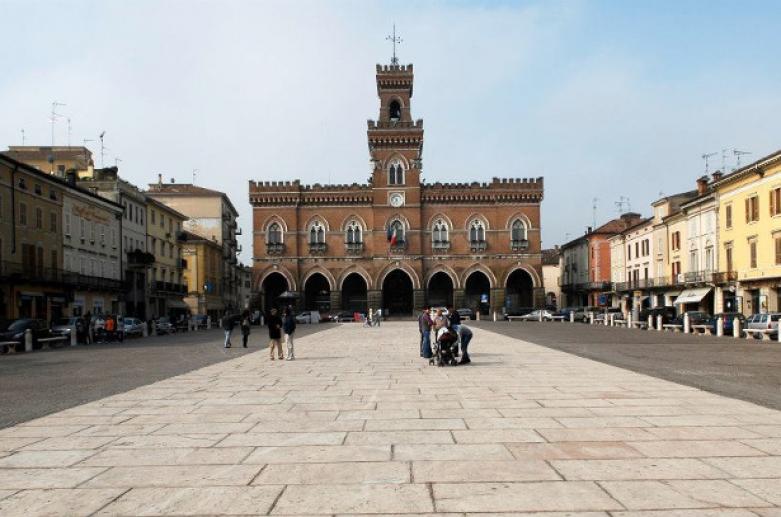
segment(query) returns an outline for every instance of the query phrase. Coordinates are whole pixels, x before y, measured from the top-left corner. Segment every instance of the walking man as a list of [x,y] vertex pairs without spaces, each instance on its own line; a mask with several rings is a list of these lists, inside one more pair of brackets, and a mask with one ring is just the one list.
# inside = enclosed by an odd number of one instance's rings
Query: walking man
[[429,360],[432,356],[432,352],[431,348],[430,335],[431,328],[433,324],[429,314],[430,309],[424,306],[423,311],[418,320],[419,326],[419,331],[421,335],[420,348],[420,356]]
[[242,314],[241,319],[241,330],[243,343],[243,347],[246,348],[248,347],[248,339],[250,332],[250,318],[249,311],[245,310]]
[[294,349],[294,333],[296,329],[296,321],[289,306],[285,312],[283,323],[283,331],[285,335],[285,341],[287,353],[286,360],[295,360]]
[[272,362],[275,358],[275,346],[278,351],[278,358],[283,361],[283,356],[281,344],[282,321],[278,314],[277,309],[273,308],[267,322],[270,341],[269,345],[270,359]]
[[231,348],[231,343],[230,339],[235,323],[235,318],[226,310],[222,320],[222,327],[225,333],[225,337],[224,348]]

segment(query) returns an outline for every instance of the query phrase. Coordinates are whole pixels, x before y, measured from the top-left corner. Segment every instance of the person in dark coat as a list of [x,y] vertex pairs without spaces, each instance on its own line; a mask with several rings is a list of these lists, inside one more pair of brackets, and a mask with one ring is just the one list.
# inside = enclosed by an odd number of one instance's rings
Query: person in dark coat
[[278,356],[281,361],[284,357],[282,351],[281,343],[282,321],[278,314],[277,309],[272,309],[269,317],[267,321],[269,335],[270,341],[269,345],[270,359],[275,360],[275,346],[278,351]]
[[467,326],[462,324],[460,327],[460,335],[461,349],[462,357],[459,364],[467,364],[471,362],[468,352],[468,346],[473,336],[472,331]]
[[243,343],[243,347],[246,348],[248,347],[248,338],[250,334],[250,315],[248,310],[245,310],[242,314],[240,323]]
[[429,314],[429,308],[425,307],[418,320],[419,326],[419,331],[421,335],[420,350],[420,356],[429,359],[432,357],[432,353],[430,335],[433,322]]
[[286,349],[287,351],[286,360],[295,360],[294,347],[294,333],[296,329],[296,320],[290,307],[288,307],[285,312],[283,320],[283,330],[285,337]]
[[225,339],[224,348],[231,348],[231,343],[230,338],[235,325],[236,318],[233,316],[226,310],[224,315],[222,319],[222,327],[225,333]]

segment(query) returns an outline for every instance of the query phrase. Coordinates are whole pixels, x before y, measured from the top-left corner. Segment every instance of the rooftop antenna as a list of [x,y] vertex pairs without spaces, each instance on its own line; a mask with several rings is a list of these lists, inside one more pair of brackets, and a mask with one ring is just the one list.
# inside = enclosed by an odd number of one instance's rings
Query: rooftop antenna
[[71,119],[70,117],[67,117],[67,146],[70,147],[71,145],[71,136],[72,132]]
[[592,200],[592,206],[593,224],[592,229],[596,229],[597,208],[598,198],[594,197]]
[[104,168],[104,158],[106,147],[105,149],[104,142],[104,137],[106,133],[105,129],[104,131],[101,132],[99,136],[101,153],[101,168]]
[[746,155],[752,154],[751,152],[743,151],[736,149],[732,149],[733,153],[736,157],[736,168],[738,169],[740,168],[741,156]]
[[715,153],[706,153],[701,156],[703,160],[704,158],[705,164],[705,174],[708,175],[709,173],[709,159],[717,154],[717,153],[713,152]]
[[194,185],[196,184],[196,180],[197,172],[199,172],[199,169],[195,168],[192,171],[192,184]]
[[88,149],[86,144],[89,142],[94,142],[94,139],[83,139],[84,155],[85,161],[85,165],[88,166]]
[[118,168],[118,163],[123,161],[122,160],[122,159],[118,157],[115,157],[114,162],[114,166]]
[[391,41],[393,46],[393,56],[391,60],[391,65],[398,65],[398,59],[396,55],[396,45],[401,43],[403,41],[402,38],[396,36],[395,26],[395,22],[393,25],[393,30],[392,35],[388,35],[386,38],[386,41]]
[[619,214],[623,214],[623,213],[631,211],[631,207],[629,198],[622,195],[619,200],[614,203],[615,204]]
[[63,116],[56,112],[57,106],[64,106],[66,105],[55,100],[52,103],[50,118],[51,124],[51,153],[49,157],[50,165],[51,168],[50,171],[53,175],[54,169],[53,170],[54,163],[54,155],[53,155],[55,143],[55,126],[56,120]]
[[721,170],[722,172],[726,171],[726,157],[728,150],[729,149],[722,149],[721,152]]
[[23,146],[25,146],[25,142],[26,138],[25,135],[25,131],[22,127],[21,132],[22,147]]

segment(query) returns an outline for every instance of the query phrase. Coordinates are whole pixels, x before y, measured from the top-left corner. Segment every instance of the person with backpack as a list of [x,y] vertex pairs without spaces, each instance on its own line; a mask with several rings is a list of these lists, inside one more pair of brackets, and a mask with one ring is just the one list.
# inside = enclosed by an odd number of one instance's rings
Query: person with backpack
[[240,322],[243,343],[243,347],[246,348],[248,347],[248,338],[250,334],[250,315],[248,310],[246,310],[242,313],[241,320],[241,324]]
[[267,320],[268,329],[270,341],[269,345],[270,359],[272,362],[275,358],[275,347],[278,351],[278,356],[280,360],[284,359],[281,346],[281,341],[282,321],[278,314],[277,308],[273,308]]
[[283,331],[285,335],[285,341],[287,353],[286,360],[295,360],[294,349],[294,333],[296,329],[296,321],[294,316],[290,307],[288,307],[285,312],[283,322]]

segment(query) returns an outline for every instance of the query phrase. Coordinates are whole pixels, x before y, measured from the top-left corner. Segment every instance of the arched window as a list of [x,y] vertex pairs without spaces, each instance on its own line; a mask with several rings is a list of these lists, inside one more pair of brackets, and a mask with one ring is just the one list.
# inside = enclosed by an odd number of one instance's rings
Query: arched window
[[470,228],[470,242],[485,242],[485,227],[482,221],[478,219],[472,221]]
[[346,242],[349,244],[357,244],[362,242],[362,235],[361,226],[354,220],[347,224],[346,231]]
[[432,229],[432,239],[434,247],[443,247],[449,243],[449,229],[447,223],[441,219],[437,219],[434,223]]
[[325,243],[325,230],[322,224],[318,220],[310,226],[309,237],[309,244],[320,244]]
[[281,228],[279,224],[275,222],[271,224],[268,228],[267,235],[267,242],[270,244],[282,244],[282,233]]
[[389,224],[387,235],[389,241],[392,245],[395,235],[395,245],[398,246],[405,244],[405,233],[404,224],[400,220],[396,219]]
[[516,219],[513,223],[511,229],[511,240],[514,242],[527,241],[527,229],[525,224],[521,219]]
[[401,117],[401,108],[400,104],[397,100],[393,100],[389,106],[389,117],[392,122],[398,122]]
[[389,170],[389,178],[388,183],[391,185],[400,185],[404,184],[404,170],[402,165],[399,161],[395,161],[390,164]]

